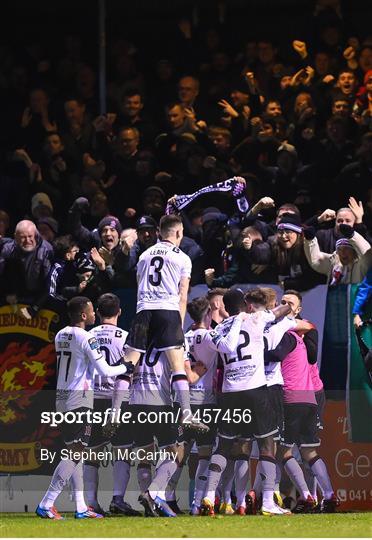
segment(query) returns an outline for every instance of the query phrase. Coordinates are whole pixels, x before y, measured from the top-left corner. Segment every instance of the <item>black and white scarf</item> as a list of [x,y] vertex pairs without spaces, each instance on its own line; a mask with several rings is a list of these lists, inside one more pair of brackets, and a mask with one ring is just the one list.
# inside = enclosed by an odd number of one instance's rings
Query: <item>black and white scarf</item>
[[214,192],[232,192],[232,194],[235,199],[240,213],[245,215],[249,208],[249,202],[243,194],[245,188],[245,184],[237,179],[237,177],[233,177],[222,182],[218,182],[209,186],[205,186],[191,194],[176,195],[172,203],[168,203],[165,211],[166,215],[177,213],[183,209],[198,197],[204,194]]

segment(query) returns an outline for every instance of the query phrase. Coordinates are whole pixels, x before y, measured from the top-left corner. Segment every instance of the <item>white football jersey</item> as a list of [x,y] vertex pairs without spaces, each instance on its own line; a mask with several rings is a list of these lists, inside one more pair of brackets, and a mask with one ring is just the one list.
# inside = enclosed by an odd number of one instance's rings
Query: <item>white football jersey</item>
[[[101,351],[108,365],[113,366],[123,357],[123,349],[128,333],[124,330],[112,324],[102,324],[90,330],[90,333],[96,337]],[[94,379],[94,398],[111,400],[115,382],[115,377],[105,377],[96,373]],[[127,402],[129,398],[129,389],[123,398]]]
[[[240,331],[238,344],[234,353],[230,355],[224,353],[222,356],[224,366],[222,392],[231,392],[242,391],[257,388],[266,385],[266,381],[264,365],[264,344],[263,335],[266,324],[275,320],[274,314],[270,311],[258,311],[258,312],[250,314],[246,320],[242,322]],[[215,331],[219,333],[221,328],[226,322],[225,321],[216,327]]]
[[211,346],[211,342],[212,338],[210,332],[206,329],[199,328],[195,330],[191,329],[184,335],[189,345],[189,359],[192,367],[193,362],[200,361],[204,364],[207,369],[206,373],[194,384],[190,384],[190,403],[195,405],[204,404],[212,404],[216,403],[217,367],[219,353],[215,349],[213,341]]
[[190,278],[192,265],[191,260],[188,256],[172,243],[165,241],[161,241],[146,250],[140,257],[137,266],[137,281],[138,285],[137,302],[137,312],[150,309],[179,310],[179,284],[182,277]]
[[57,385],[56,408],[57,412],[64,412],[73,410],[82,407],[93,408],[93,401],[94,395],[93,388],[95,365],[96,361],[102,358],[102,354],[100,350],[98,342],[94,336],[82,328],[67,326],[58,332],[55,338],[55,345],[57,360]]
[[[264,336],[265,348],[268,350],[273,350],[277,347],[285,333],[289,330],[296,328],[296,320],[285,317],[281,320],[267,325],[264,331]],[[265,373],[267,386],[271,386],[276,384],[283,385],[284,383],[281,371],[281,362],[270,362],[265,365]]]

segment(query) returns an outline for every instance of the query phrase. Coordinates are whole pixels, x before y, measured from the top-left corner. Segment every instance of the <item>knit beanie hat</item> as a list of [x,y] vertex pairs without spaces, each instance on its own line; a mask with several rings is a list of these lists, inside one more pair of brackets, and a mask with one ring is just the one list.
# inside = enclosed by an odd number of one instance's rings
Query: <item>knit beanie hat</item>
[[300,234],[302,233],[302,227],[300,217],[295,214],[291,214],[287,213],[289,214],[283,214],[277,226],[277,229],[280,230],[286,229],[297,233]]
[[108,226],[115,229],[118,233],[120,235],[122,231],[122,227],[120,222],[118,218],[114,216],[109,215],[105,217],[99,222],[98,227],[99,234],[101,234],[104,227]]

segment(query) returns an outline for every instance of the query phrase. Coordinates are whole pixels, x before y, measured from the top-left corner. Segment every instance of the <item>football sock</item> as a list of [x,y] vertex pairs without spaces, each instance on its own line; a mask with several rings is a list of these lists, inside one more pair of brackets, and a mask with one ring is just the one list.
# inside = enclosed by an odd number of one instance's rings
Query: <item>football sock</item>
[[270,507],[274,504],[273,496],[274,492],[275,481],[276,471],[276,463],[275,459],[267,456],[260,456],[260,474],[262,482],[262,494],[263,500],[262,504],[265,508]]
[[83,467],[83,463],[79,462],[74,471],[71,477],[71,481],[75,502],[76,507],[76,511],[80,513],[87,511],[87,505],[84,498],[84,490]]
[[195,484],[193,504],[200,506],[201,500],[203,497],[207,479],[207,474],[209,462],[209,459],[199,458],[198,465],[195,476]]
[[152,480],[152,476],[151,465],[146,463],[142,464],[140,463],[137,467],[137,478],[140,490],[143,493],[147,491],[150,485]]
[[176,472],[178,465],[173,460],[165,459],[157,466],[155,474],[153,479],[148,489],[150,496],[154,499],[158,495],[160,498],[165,499],[165,490],[168,483],[172,476]]
[[255,478],[254,483],[252,488],[255,492],[257,496],[260,496],[262,492],[262,481],[260,473],[260,461],[257,462]]
[[241,506],[245,507],[246,505],[245,499],[248,487],[249,475],[249,456],[237,456],[240,458],[235,461],[234,473],[235,481],[236,505],[237,507]]
[[205,496],[209,499],[214,503],[215,493],[223,472],[226,469],[227,461],[225,457],[219,454],[213,454],[208,467],[208,473],[206,485],[206,489]]
[[98,490],[99,476],[99,463],[85,462],[83,469],[84,487],[86,499],[88,505],[94,507],[98,506],[97,494]]
[[167,485],[165,492],[165,500],[168,501],[172,501],[176,500],[176,495],[175,491],[179,481],[181,475],[183,470],[183,465],[178,464],[175,472],[170,479]]
[[280,484],[282,473],[281,467],[279,463],[276,463],[276,473],[274,490],[277,492],[280,492]]
[[306,500],[309,495],[311,496],[310,492],[306,483],[303,472],[299,464],[295,458],[291,457],[283,461],[283,465],[285,470],[299,493],[302,499]]
[[322,491],[322,493],[325,499],[331,498],[334,492],[332,486],[325,462],[323,460],[320,456],[316,456],[316,457],[309,461],[309,465],[313,473],[317,480]]
[[223,502],[227,504],[231,504],[231,493],[234,481],[234,473],[235,459],[228,459],[225,469],[222,474],[221,481],[221,487]]
[[64,488],[71,477],[77,465],[78,464],[71,460],[61,460],[57,466],[54,472],[48,489],[40,503],[41,508],[49,509],[53,506],[55,501]]
[[113,497],[118,496],[124,498],[130,477],[130,465],[127,461],[119,460],[115,460],[113,467]]
[[181,411],[184,416],[185,414],[185,419],[189,421],[191,420],[191,409],[190,400],[189,385],[187,377],[185,371],[178,371],[172,373],[171,382],[172,387],[175,392],[175,399],[180,405]]

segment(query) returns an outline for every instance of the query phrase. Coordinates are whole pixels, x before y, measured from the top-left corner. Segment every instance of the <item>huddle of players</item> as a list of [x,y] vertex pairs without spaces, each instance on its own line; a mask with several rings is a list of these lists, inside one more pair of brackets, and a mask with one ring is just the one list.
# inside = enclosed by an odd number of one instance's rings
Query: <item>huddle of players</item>
[[[210,459],[205,459],[205,455],[210,455],[211,445],[198,466],[194,501],[190,512],[194,515],[213,515],[216,491],[230,460],[234,462],[230,476],[234,477],[236,501],[235,512],[240,515],[257,512],[258,496],[262,496],[261,511],[262,515],[287,514],[288,510],[281,507],[279,486],[282,466],[300,494],[294,512],[313,512],[318,500],[315,478],[322,492],[322,500],[318,510],[332,513],[339,504],[332,487],[325,463],[318,455],[316,449],[319,445],[318,424],[324,405],[324,392],[317,368],[317,333],[312,324],[297,317],[301,310],[302,295],[295,291],[287,291],[282,298],[282,305],[277,307],[275,290],[267,288],[255,288],[244,294],[238,289],[228,291],[222,298],[229,317],[214,329],[217,334],[224,333],[232,318],[243,312],[250,314],[241,324],[238,342],[232,354],[221,356],[220,391],[203,401],[203,377],[190,390],[192,407],[218,407],[221,411],[217,425],[217,441]],[[211,323],[209,303],[206,298],[198,298],[189,303],[188,310],[195,323],[186,336],[190,345],[190,358],[208,365],[216,377],[218,361],[202,343]],[[249,461],[253,440],[258,444],[259,457],[253,489],[247,494],[249,475]],[[302,469],[292,453],[295,444],[299,449],[311,481],[309,489]],[[234,411],[242,413],[246,410],[251,410],[251,421],[234,422]],[[221,509],[223,513],[233,513],[230,500],[224,499]]]
[[[191,272],[191,260],[178,249],[184,231],[179,216],[164,216],[160,223],[161,241],[141,254],[137,269],[138,292],[137,311],[128,336],[116,326],[120,308],[113,294],[103,295],[97,305],[102,324],[86,336],[85,326],[94,323],[94,311],[87,299],[77,298],[70,301],[69,309],[76,307],[75,325],[62,330],[56,337],[57,357],[66,361],[66,368],[58,370],[57,410],[75,410],[83,407],[103,409],[110,405],[109,394],[114,407],[130,408],[135,417],[142,413],[180,410],[180,422],[134,423],[132,434],[127,424],[122,424],[110,440],[114,448],[123,447],[152,448],[156,438],[158,448],[177,454],[177,459],[161,457],[151,477],[151,464],[142,460],[137,469],[141,503],[145,509],[145,515],[175,517],[178,511],[174,491],[192,441],[196,440],[199,456],[191,515],[213,515],[215,496],[223,472],[234,455],[235,464],[236,513],[246,513],[246,499],[255,509],[258,492],[262,494],[261,512],[265,515],[289,513],[274,501],[275,484],[279,482],[280,461],[301,495],[295,511],[310,511],[316,506],[301,468],[292,455],[292,446],[297,443],[303,457],[319,484],[323,496],[322,511],[334,511],[338,501],[334,495],[325,464],[317,454],[317,404],[310,362],[316,362],[316,343],[310,338],[307,344],[301,335],[315,333],[311,323],[287,317],[300,312],[301,297],[295,291],[285,293],[283,305],[269,306],[269,295],[262,289],[251,290],[245,295],[238,289],[228,291],[222,298],[229,316],[211,331],[211,310],[207,298],[194,299],[187,307],[195,323],[186,336],[190,351],[185,356],[182,326],[186,308],[188,285]],[[61,462],[56,468],[49,489],[37,509],[37,514],[48,519],[61,519],[53,503],[66,482],[71,478],[77,504],[76,518],[103,517],[103,513],[97,501],[98,463],[85,463],[84,470],[85,504],[81,463],[78,458],[68,464]],[[110,512],[118,514],[137,515],[123,500],[129,477],[130,463],[118,457],[114,464],[114,489]],[[92,439],[88,442],[90,426],[78,432],[76,426],[67,425],[64,432],[66,445],[82,448],[86,445],[96,448],[108,442],[108,437],[93,425]],[[248,463],[253,439],[258,443],[259,455],[255,485],[247,499]],[[221,392],[217,393],[215,384],[219,356],[222,360]],[[205,409],[220,409],[218,421],[208,418]],[[76,346],[87,357],[79,363],[75,359]],[[94,386],[95,403],[84,398]],[[82,342],[73,344],[77,326]],[[274,439],[280,435],[284,444],[276,445]],[[121,358],[125,341],[125,361]],[[250,417],[240,417],[250,410]],[[75,401],[70,394],[80,396]],[[194,415],[190,420],[190,408]],[[236,410],[240,416],[236,422]]]

